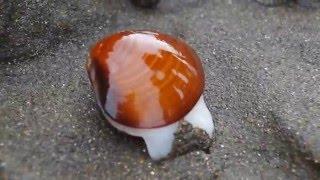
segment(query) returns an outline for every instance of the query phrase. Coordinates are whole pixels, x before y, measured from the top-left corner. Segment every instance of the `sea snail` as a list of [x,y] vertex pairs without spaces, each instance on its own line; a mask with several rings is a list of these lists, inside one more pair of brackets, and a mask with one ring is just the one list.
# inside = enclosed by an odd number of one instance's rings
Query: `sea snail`
[[166,34],[150,31],[124,31],[116,33],[106,37],[94,45],[90,52],[86,67],[88,75],[97,99],[98,104],[109,123],[117,129],[133,136],[143,137],[146,144],[148,152],[153,160],[158,160],[166,157],[171,154],[173,149],[180,149],[174,146],[179,132],[186,131],[181,129],[186,123],[206,135],[207,138],[212,139],[214,130],[214,126],[211,114],[205,104],[203,96],[204,82],[204,72],[199,58],[191,47],[181,40]]

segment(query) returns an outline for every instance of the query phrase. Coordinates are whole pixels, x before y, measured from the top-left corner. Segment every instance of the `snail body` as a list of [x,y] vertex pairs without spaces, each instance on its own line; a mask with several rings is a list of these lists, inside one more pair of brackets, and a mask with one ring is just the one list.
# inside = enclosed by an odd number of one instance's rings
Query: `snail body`
[[87,72],[97,98],[98,104],[104,115],[111,125],[121,131],[133,136],[142,137],[146,143],[148,151],[152,159],[157,160],[165,157],[171,152],[176,133],[181,122],[185,121],[189,123],[194,127],[201,129],[211,138],[213,133],[214,128],[211,115],[205,104],[203,96],[204,82],[204,72],[199,58],[191,47],[181,40],[168,35],[156,32],[146,31],[124,31],[108,36],[100,41],[92,48],[87,64]]

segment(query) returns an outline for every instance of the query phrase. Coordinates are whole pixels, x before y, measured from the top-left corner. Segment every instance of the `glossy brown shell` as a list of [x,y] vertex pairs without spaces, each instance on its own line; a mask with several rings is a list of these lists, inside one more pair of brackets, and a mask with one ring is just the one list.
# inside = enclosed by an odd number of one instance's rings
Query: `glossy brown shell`
[[199,58],[191,47],[181,40],[168,35],[156,32],[146,31],[124,31],[106,37],[97,43],[91,50],[87,64],[87,71],[97,97],[99,106],[103,109],[104,113],[111,117],[116,122],[130,127],[141,128],[152,128],[164,126],[178,121],[186,115],[193,107],[201,96],[204,86],[204,72]]

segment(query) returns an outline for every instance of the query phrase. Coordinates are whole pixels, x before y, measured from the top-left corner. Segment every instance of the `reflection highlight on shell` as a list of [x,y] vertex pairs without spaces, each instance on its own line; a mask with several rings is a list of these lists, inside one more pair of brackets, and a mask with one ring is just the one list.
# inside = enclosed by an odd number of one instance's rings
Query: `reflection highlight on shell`
[[142,137],[146,143],[148,151],[152,159],[157,160],[167,157],[171,154],[174,154],[173,149],[180,149],[175,146],[176,137],[179,132],[183,132],[183,127],[182,122],[188,123],[194,128],[200,129],[205,134],[207,139],[212,139],[214,128],[212,117],[204,102],[203,94],[204,84],[204,72],[199,58],[191,47],[181,40],[165,34],[151,31],[122,31],[106,37],[93,46],[88,59],[86,67],[92,86],[97,98],[98,104],[109,123],[119,130],[133,136]]

